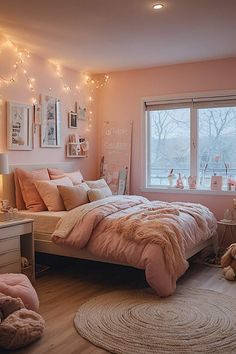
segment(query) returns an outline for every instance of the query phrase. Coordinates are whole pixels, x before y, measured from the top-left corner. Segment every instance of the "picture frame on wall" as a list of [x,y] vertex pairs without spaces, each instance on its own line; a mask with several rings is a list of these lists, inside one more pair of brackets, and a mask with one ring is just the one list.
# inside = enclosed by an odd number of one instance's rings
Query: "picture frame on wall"
[[7,101],[7,142],[8,150],[21,150],[25,151],[33,149],[33,109],[32,105],[22,104],[24,103],[19,103],[11,101]]
[[77,122],[78,118],[78,116],[76,112],[71,111],[70,113],[69,111],[68,118],[68,127],[70,128],[74,128],[75,130],[78,126]]
[[87,119],[87,111],[86,107],[79,106],[78,111],[78,119],[82,121],[86,121]]
[[37,125],[41,125],[42,117],[42,109],[41,104],[38,104],[38,103],[34,105],[34,124]]
[[61,103],[59,99],[49,95],[45,95],[41,97],[42,112],[41,125],[41,147],[50,148],[61,148]]

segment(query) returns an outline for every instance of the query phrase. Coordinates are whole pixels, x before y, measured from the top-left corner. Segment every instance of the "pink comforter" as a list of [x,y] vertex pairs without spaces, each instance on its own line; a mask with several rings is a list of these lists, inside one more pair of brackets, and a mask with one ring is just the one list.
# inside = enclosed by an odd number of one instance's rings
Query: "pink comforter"
[[[174,292],[176,285],[176,280],[189,268],[185,256],[186,252],[200,242],[211,237],[216,228],[216,221],[212,213],[205,207],[200,205],[187,203],[178,203],[150,202],[145,197],[131,196],[114,196],[99,201],[90,203],[72,210],[60,220],[54,233],[52,239],[55,243],[69,245],[80,249],[85,248],[97,257],[117,263],[127,264],[145,270],[146,279],[150,286],[161,296],[168,296]],[[141,241],[136,237],[132,237],[132,233],[121,233],[120,229],[123,221],[129,218],[129,223],[133,219],[139,222],[144,217],[149,219],[144,221],[148,227],[151,218],[152,225],[151,234],[148,239],[145,234]],[[170,235],[165,235],[164,243],[159,241],[162,228],[170,230]],[[173,244],[173,230],[177,234]],[[174,268],[175,272],[171,271],[170,262]],[[113,226],[117,224],[119,227]]]

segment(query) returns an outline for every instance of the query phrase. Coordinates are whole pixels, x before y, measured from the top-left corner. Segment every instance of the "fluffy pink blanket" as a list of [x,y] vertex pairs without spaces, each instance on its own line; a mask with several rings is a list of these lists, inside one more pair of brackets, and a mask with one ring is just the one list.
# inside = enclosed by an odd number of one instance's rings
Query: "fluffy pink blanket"
[[[161,295],[168,295],[174,291],[176,280],[186,271],[188,264],[185,258],[186,248],[190,247],[200,241],[209,238],[216,227],[216,221],[212,213],[205,207],[199,204],[181,203],[150,202],[146,198],[135,196],[114,196],[79,207],[73,210],[60,220],[52,238],[54,242],[82,248],[86,247],[94,254],[116,262],[127,263],[136,267],[145,269],[147,281]],[[162,276],[168,279],[162,279],[164,288],[160,282]],[[125,257],[121,254],[125,250]],[[157,272],[157,276],[152,272]]]

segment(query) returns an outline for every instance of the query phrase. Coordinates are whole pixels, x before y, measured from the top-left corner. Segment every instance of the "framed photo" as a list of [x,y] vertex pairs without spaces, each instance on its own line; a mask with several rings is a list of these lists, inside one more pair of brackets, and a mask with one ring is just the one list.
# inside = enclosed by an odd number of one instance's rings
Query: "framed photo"
[[42,117],[42,109],[41,104],[35,104],[34,107],[34,124],[37,125],[41,125]]
[[78,116],[76,112],[69,112],[68,117],[68,127],[71,128],[75,128],[75,130],[78,126],[77,121]]
[[8,150],[33,150],[33,106],[14,102],[10,101],[7,104],[7,140]]
[[79,106],[78,111],[78,119],[81,120],[85,121],[87,118],[87,111],[85,107],[83,107]]
[[60,99],[56,98],[49,95],[44,95],[46,96],[41,96],[42,111],[41,128],[41,147],[45,147],[50,148],[48,147],[56,148],[61,147],[61,108]]

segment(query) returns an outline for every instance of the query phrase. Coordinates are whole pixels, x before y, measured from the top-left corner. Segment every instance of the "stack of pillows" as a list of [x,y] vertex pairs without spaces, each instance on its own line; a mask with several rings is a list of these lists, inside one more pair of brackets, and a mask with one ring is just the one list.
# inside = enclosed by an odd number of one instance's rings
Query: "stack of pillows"
[[51,211],[57,211],[70,210],[83,204],[111,196],[112,192],[104,179],[100,179],[95,181],[83,181],[83,176],[79,170],[71,173],[66,173],[62,170],[58,169],[42,169],[29,172],[18,168],[16,168],[14,172],[15,187],[16,203],[16,207],[20,210],[25,210],[25,209],[36,212],[48,210]]

